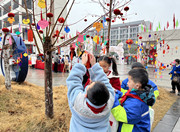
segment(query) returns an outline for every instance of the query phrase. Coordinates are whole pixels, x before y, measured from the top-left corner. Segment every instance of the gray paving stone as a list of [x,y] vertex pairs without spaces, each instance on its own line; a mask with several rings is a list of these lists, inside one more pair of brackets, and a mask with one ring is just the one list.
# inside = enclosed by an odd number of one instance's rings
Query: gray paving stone
[[180,116],[180,106],[176,105],[178,104],[173,104],[169,110],[166,114],[169,115]]
[[159,122],[158,124],[153,131],[154,132],[171,132],[173,130],[173,126],[168,125],[163,123],[164,122]]
[[177,122],[179,118],[179,115],[178,117],[173,115],[168,115],[166,114],[161,120],[161,122],[167,125],[172,126],[174,127]]
[[180,132],[180,117],[174,128],[172,132]]

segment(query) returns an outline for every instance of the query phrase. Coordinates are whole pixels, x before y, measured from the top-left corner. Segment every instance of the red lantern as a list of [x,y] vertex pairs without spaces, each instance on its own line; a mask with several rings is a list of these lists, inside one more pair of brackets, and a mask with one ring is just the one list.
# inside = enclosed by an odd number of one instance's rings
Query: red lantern
[[133,44],[133,40],[132,39],[128,39],[127,41],[126,39],[126,44],[131,44],[129,45]]
[[50,12],[51,13],[47,13],[47,17],[51,18],[52,16],[53,18],[53,14]]
[[39,30],[39,33],[43,34],[43,31],[41,30]]
[[123,16],[123,13],[121,11],[120,15]]
[[125,20],[125,19],[126,18],[122,18],[123,24]]
[[110,18],[106,18],[106,21],[110,22],[108,21],[112,20]]
[[107,6],[110,6],[109,2],[108,4],[107,2]]
[[59,23],[64,23],[65,21],[66,20],[62,17],[61,17],[58,19]]
[[2,28],[2,31],[6,33],[7,32],[9,32],[9,29],[7,28]]
[[30,24],[33,26],[35,26],[35,23]]
[[59,38],[63,39],[66,37],[62,36]]
[[115,22],[115,20],[112,20],[112,22]]
[[16,15],[13,13],[8,13],[8,17],[14,17]]
[[39,56],[43,56],[42,52],[41,54],[40,52]]
[[142,39],[142,36],[140,36],[139,39]]
[[86,35],[87,38],[91,37],[89,36],[91,35]]
[[93,36],[91,36],[91,39],[93,39]]
[[114,12],[115,15],[120,15],[120,13],[121,13],[119,9],[115,9]]
[[126,11],[130,10],[129,9],[129,7],[127,6],[123,9]]
[[85,23],[87,20],[88,19],[84,19]]

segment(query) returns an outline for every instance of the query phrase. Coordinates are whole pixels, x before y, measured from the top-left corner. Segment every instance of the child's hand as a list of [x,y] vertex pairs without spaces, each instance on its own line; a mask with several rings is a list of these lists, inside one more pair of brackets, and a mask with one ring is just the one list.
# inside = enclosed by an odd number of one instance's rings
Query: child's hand
[[122,97],[123,95],[123,93],[121,91],[117,90],[115,90],[115,97],[118,99]]
[[88,60],[88,54],[84,53],[82,56],[82,64],[85,65],[86,65],[86,64]]
[[94,64],[96,64],[96,60],[94,56],[95,55],[90,54],[90,63],[92,67]]

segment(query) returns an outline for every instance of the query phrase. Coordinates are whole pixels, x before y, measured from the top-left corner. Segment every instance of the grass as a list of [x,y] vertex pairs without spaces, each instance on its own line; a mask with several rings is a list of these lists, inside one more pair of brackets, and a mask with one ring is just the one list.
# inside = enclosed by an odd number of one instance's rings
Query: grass
[[[71,115],[68,104],[67,95],[67,87],[65,86],[53,87],[54,115],[54,119],[48,119],[45,115],[44,89],[44,88],[25,82],[20,85],[19,83],[12,82],[12,90],[6,90],[4,84],[4,78],[0,75],[0,132],[69,132],[69,126]],[[160,95],[157,99],[156,104],[152,107],[155,111],[155,119],[153,125],[153,129],[177,99],[176,95],[170,95],[168,91],[159,87]]]

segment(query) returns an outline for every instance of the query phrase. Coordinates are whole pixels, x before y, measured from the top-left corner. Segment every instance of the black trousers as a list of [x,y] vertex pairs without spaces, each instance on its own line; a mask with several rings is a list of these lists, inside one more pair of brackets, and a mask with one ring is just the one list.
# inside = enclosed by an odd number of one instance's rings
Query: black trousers
[[179,93],[180,91],[180,84],[172,81],[171,83],[172,87],[172,91],[173,89],[175,92],[176,86]]
[[56,61],[54,64],[54,72],[56,72],[57,74],[58,70],[58,63]]

